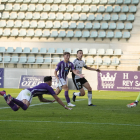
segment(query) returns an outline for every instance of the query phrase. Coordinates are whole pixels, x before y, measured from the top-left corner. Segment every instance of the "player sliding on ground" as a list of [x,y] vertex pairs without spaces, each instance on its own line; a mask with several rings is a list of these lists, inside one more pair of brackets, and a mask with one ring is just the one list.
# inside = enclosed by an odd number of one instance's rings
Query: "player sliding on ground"
[[[82,78],[83,76],[82,74],[78,74],[74,68],[73,64],[69,61],[70,57],[70,53],[68,52],[64,52],[63,57],[64,57],[64,61],[62,61],[58,63],[54,73],[55,76],[58,84],[57,83],[57,87],[56,91],[55,91],[57,95],[61,92],[62,89],[66,90],[65,91],[65,97],[68,104],[68,106],[76,106],[70,102],[70,99],[68,94],[69,88],[68,90],[67,81],[66,83],[67,76],[69,72],[70,69],[75,75],[76,75]],[[59,71],[59,73],[57,76],[57,72]]]
[[[27,109],[29,106],[31,102],[33,97],[38,96],[39,100],[42,102],[54,102],[56,99],[56,101],[66,109],[70,110],[73,108],[70,108],[66,107],[66,106],[56,94],[52,88],[53,87],[49,87],[52,85],[52,77],[50,76],[46,76],[48,77],[44,77],[44,83],[42,83],[32,88],[29,88],[21,91],[17,97],[18,98],[14,98],[10,95],[6,95],[6,92],[4,91],[0,91],[0,95],[2,95],[6,101],[9,106],[10,106],[12,110],[17,111],[20,107],[24,110],[28,110]],[[48,99],[43,98],[42,94],[49,94],[53,96],[55,100],[47,100]]]
[[[77,96],[84,96],[85,94],[85,90],[84,92],[83,85],[88,91],[88,106],[96,106],[92,104],[92,89],[88,82],[85,78],[82,78],[78,76],[73,73],[72,74],[73,81],[77,89],[77,90],[81,91],[76,93],[74,91],[73,96],[73,100],[75,103],[76,97]],[[86,66],[84,61],[82,59],[83,55],[83,51],[82,50],[78,50],[77,53],[77,59],[76,59],[73,61],[74,67],[79,74],[82,74],[82,69],[83,67],[89,70],[91,70],[99,72],[101,70],[92,68]]]
[[140,92],[139,94],[134,102],[127,105],[128,108],[136,107],[137,106],[139,101],[140,101]]

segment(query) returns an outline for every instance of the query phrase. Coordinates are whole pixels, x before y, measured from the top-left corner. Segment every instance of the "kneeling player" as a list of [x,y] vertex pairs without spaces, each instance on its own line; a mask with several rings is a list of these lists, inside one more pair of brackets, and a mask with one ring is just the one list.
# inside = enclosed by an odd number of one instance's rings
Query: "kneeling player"
[[[71,110],[71,108],[66,107],[66,106],[56,94],[52,88],[53,87],[49,87],[52,85],[52,77],[50,76],[46,76],[48,77],[44,77],[44,83],[42,83],[32,88],[29,88],[21,91],[17,97],[18,98],[14,98],[10,95],[6,95],[6,92],[1,90],[0,95],[4,96],[4,98],[9,106],[15,111],[17,111],[20,107],[24,110],[28,110],[27,109],[29,106],[32,100],[32,97],[38,96],[39,100],[42,102],[54,102],[56,99],[56,101],[66,109]],[[49,94],[53,96],[55,100],[52,100],[54,101],[48,100],[43,98],[42,94]]]

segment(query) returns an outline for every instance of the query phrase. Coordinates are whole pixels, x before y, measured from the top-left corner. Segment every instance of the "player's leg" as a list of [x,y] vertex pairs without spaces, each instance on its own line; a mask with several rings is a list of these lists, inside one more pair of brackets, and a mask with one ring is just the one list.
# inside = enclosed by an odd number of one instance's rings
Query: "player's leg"
[[139,101],[140,101],[140,92],[139,94],[134,102],[127,105],[128,108],[136,107],[137,106]]
[[88,90],[88,106],[96,106],[92,104],[92,89],[89,83],[87,82],[82,85]]
[[57,95],[61,92],[60,88],[62,89],[62,87],[58,87],[57,87],[55,91],[55,92]]

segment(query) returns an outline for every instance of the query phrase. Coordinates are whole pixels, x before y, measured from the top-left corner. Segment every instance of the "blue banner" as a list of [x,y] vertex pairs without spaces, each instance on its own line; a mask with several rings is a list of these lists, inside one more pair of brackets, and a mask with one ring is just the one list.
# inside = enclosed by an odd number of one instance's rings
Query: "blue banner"
[[4,68],[0,68],[0,88],[4,88]]
[[[20,88],[24,89],[31,88],[35,86],[40,84],[41,82],[42,84],[45,76],[41,76],[27,75],[22,75],[20,80],[19,87]],[[56,89],[57,81],[56,83],[55,76],[52,76],[52,88],[55,89]]]

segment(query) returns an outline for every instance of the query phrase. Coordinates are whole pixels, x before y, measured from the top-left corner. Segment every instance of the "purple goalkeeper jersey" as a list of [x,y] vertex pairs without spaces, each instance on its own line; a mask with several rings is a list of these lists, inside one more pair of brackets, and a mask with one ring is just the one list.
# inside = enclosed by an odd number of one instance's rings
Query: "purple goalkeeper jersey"
[[66,63],[63,61],[62,61],[58,63],[56,69],[54,70],[59,71],[58,77],[60,78],[64,78],[62,79],[66,80],[68,74],[70,69],[73,70],[74,70],[74,66],[73,63],[70,62]]
[[44,94],[48,94],[52,95],[52,96],[56,94],[52,88],[52,86],[51,88],[48,84],[44,83],[42,83],[32,88],[28,88],[27,91],[28,89],[31,93],[33,97]]

